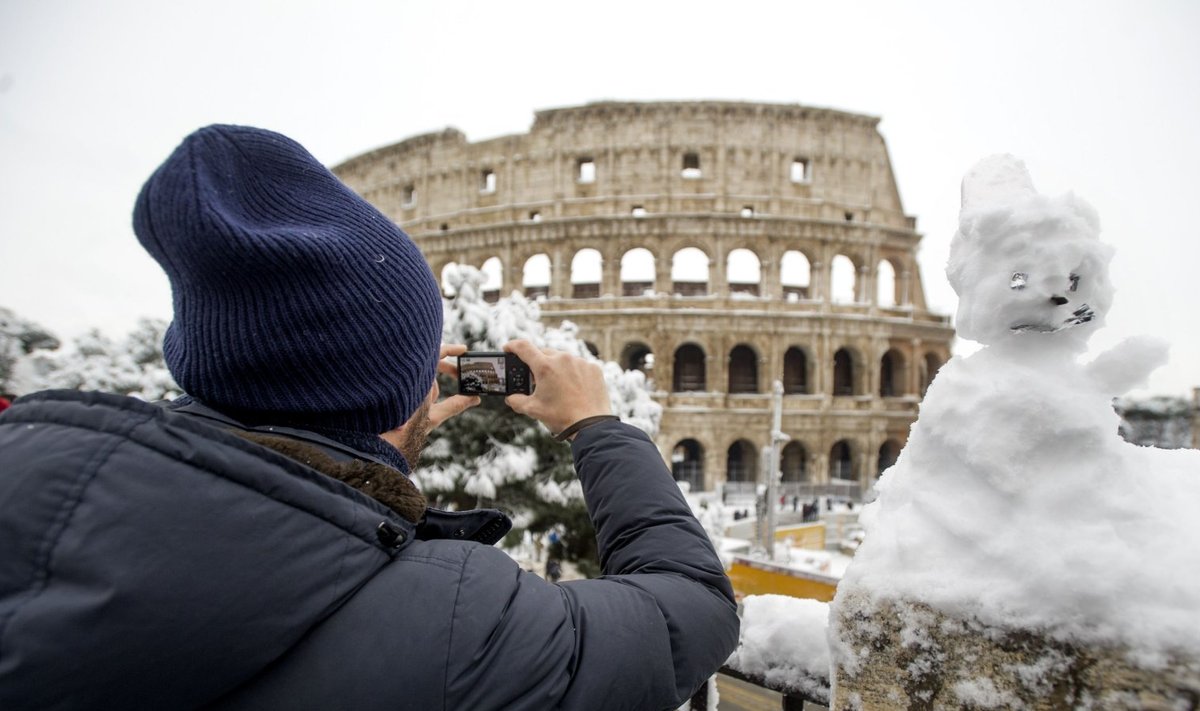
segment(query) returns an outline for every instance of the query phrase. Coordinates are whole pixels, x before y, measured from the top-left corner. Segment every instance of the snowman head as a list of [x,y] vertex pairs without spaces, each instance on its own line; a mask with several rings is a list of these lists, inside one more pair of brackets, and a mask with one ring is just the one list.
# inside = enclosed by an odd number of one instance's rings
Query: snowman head
[[1099,224],[1094,208],[1075,196],[1047,197],[1036,192],[1023,162],[1008,154],[983,159],[964,177],[959,228],[952,241],[946,275],[959,297],[956,326],[959,336],[989,345],[1020,341],[1030,345],[1054,343],[1082,350],[1092,331],[1101,325],[1113,298],[1108,272],[1112,249],[1099,241]]

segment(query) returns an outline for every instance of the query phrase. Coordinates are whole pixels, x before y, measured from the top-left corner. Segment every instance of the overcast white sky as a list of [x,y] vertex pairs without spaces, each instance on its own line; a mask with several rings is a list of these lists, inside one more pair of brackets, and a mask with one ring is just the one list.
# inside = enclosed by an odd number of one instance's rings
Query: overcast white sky
[[879,115],[906,209],[924,234],[921,262],[928,300],[935,310],[952,314],[957,301],[942,272],[957,219],[960,177],[976,160],[995,152],[1022,156],[1042,192],[1075,191],[1098,207],[1106,240],[1118,248],[1112,272],[1118,290],[1107,328],[1092,339],[1095,352],[1133,334],[1157,334],[1173,343],[1171,364],[1153,376],[1149,392],[1184,395],[1200,382],[1200,235],[1194,211],[1200,201],[1200,4],[1191,0],[1131,2],[831,2],[742,0],[738,2],[466,2],[209,0],[203,3],[119,0],[0,0],[0,304],[69,337],[93,325],[120,336],[142,315],[170,318],[170,288],[155,264],[141,249],[129,228],[132,204],[142,182],[188,132],[215,121],[258,125],[291,135],[329,165],[370,149],[451,125],[475,140],[528,130],[536,110],[601,100],[718,99],[798,103]]

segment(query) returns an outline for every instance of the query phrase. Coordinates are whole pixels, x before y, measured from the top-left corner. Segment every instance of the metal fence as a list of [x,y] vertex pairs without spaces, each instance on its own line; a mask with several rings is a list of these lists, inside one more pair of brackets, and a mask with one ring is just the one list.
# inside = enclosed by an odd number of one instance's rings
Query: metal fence
[[[786,498],[788,502],[795,496],[801,502],[808,502],[817,497],[828,497],[838,500],[863,502],[863,488],[857,481],[837,479],[824,483],[784,482],[778,486],[778,494]],[[753,481],[728,481],[722,485],[726,503],[751,500],[755,497],[758,484]]]

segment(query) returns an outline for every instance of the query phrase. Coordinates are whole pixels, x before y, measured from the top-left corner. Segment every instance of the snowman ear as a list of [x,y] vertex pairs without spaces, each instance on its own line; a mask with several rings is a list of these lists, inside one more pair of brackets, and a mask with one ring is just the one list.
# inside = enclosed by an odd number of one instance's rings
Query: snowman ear
[[963,178],[961,192],[961,208],[963,213],[999,208],[1019,203],[1037,195],[1029,173],[1023,161],[1010,154],[998,154],[986,158],[977,163]]
[[1085,224],[1092,234],[1098,235],[1100,231],[1100,223],[1099,216],[1094,207],[1086,201],[1073,193],[1068,193],[1060,198],[1060,201],[1068,208]]

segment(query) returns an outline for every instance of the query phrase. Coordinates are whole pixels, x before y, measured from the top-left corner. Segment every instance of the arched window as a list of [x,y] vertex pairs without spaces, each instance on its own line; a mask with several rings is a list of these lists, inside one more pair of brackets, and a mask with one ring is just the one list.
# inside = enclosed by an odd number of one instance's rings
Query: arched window
[[846,348],[841,348],[834,355],[833,396],[849,396],[855,394],[855,382],[854,361],[850,352]]
[[877,477],[881,477],[887,469],[895,464],[897,460],[901,450],[899,443],[893,439],[889,439],[880,446]]
[[791,250],[784,253],[781,262],[781,282],[785,300],[794,301],[812,298],[810,291],[811,277],[810,261],[802,252]]
[[572,298],[597,298],[600,294],[600,290],[602,267],[602,256],[598,250],[590,248],[584,248],[575,253],[572,259],[571,270]]
[[729,355],[728,372],[728,393],[753,393],[758,392],[758,358],[753,349],[743,344],[739,344],[733,348]]
[[845,440],[838,440],[831,449],[829,463],[829,475],[831,480],[854,480],[853,455],[851,445]]
[[897,294],[896,272],[894,267],[888,259],[882,259],[877,266],[876,287],[876,303],[882,307],[895,307],[899,302]]
[[676,350],[674,359],[673,392],[706,391],[705,354],[699,346],[690,343],[681,346]]
[[748,440],[738,440],[729,447],[727,454],[726,478],[728,482],[734,483],[753,484],[757,481],[758,457],[756,449]]
[[621,351],[619,363],[623,370],[638,370],[646,373],[653,368],[654,355],[650,347],[641,342],[632,342],[625,345]]
[[704,454],[702,445],[694,439],[683,439],[676,444],[672,451],[671,460],[672,473],[675,480],[681,482],[687,482],[692,491],[698,491],[702,489],[704,484]]
[[525,296],[532,299],[548,297],[551,278],[551,263],[548,255],[543,253],[534,255],[527,259],[523,267],[522,285]]
[[702,296],[708,294],[709,268],[709,258],[704,252],[697,248],[689,247],[680,250],[673,255],[671,272],[673,293],[682,296]]
[[646,248],[635,248],[628,251],[622,256],[620,266],[620,277],[622,288],[622,296],[641,296],[653,293],[655,284],[655,275],[656,269],[654,255]]
[[847,256],[838,254],[831,262],[830,300],[835,303],[852,303],[856,302],[857,271],[853,262]]
[[757,296],[761,293],[761,263],[757,255],[749,249],[739,248],[731,251],[728,256],[726,266],[726,273],[730,294],[739,293]]
[[491,257],[484,262],[480,270],[483,274],[485,278],[482,287],[482,292],[484,300],[489,303],[496,303],[499,299],[500,295],[500,291],[503,285],[503,264],[498,257]]
[[928,388],[932,382],[937,372],[940,368],[942,364],[941,358],[935,353],[928,353],[924,356],[923,363],[923,370],[921,380],[921,395],[924,396]]
[[785,394],[803,394],[808,393],[808,359],[803,349],[796,347],[791,347],[786,352],[784,358],[784,370],[783,385]]
[[807,469],[808,453],[800,442],[792,441],[785,445],[781,453],[781,481],[785,484],[792,484],[807,482]]
[[891,397],[903,395],[905,391],[904,362],[903,354],[894,349],[890,349],[881,357],[880,366],[880,397]]

